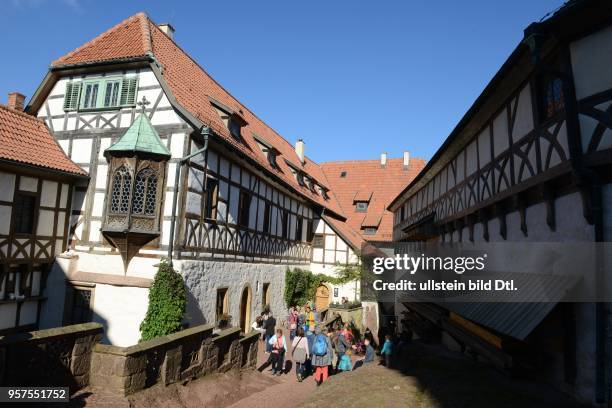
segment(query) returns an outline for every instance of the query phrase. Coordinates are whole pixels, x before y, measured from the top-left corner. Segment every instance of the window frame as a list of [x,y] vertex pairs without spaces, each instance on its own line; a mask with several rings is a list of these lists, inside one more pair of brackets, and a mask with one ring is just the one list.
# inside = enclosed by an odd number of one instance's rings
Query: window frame
[[[143,217],[155,218],[158,213],[159,176],[158,172],[154,169],[150,167],[144,167],[138,171],[133,179],[133,182],[131,192],[131,196],[129,200],[129,213],[134,216]],[[134,211],[136,196],[137,183],[139,175],[145,171],[149,171],[149,175],[146,175],[144,181],[143,201],[141,205],[142,209],[142,212],[136,212]],[[150,185],[149,181],[151,177],[155,177],[155,191],[153,212],[149,215],[146,211],[147,199],[150,189],[149,190]]]
[[[39,194],[32,192],[19,190],[15,192],[11,215],[11,229],[14,235],[21,236],[32,236],[36,235],[39,207]],[[31,225],[30,232],[18,231],[17,228],[17,223],[18,213],[25,209],[23,203],[18,202],[18,197],[30,197],[33,201],[33,205],[31,211]]]
[[248,228],[250,220],[250,207],[252,199],[252,194],[244,189],[240,189],[238,205],[237,224],[238,225],[244,228]]
[[377,233],[378,229],[379,228],[373,227],[364,227],[363,230],[363,234],[366,235],[374,235]]
[[206,185],[204,197],[205,200],[204,205],[203,218],[210,221],[217,221],[217,211],[219,199],[219,183],[217,179],[208,175],[206,178]]
[[[313,236],[312,245],[313,248],[320,249],[325,249],[325,234],[319,234],[315,233]],[[319,245],[319,241],[320,239],[320,243]]]
[[[222,314],[229,314],[230,307],[229,306],[229,287],[221,287],[216,290],[215,314],[215,322],[218,323],[219,319]],[[221,305],[219,304],[220,296],[222,296],[222,301]]]
[[[123,163],[116,167],[110,175],[111,179],[110,196],[110,204],[108,208],[110,214],[127,216],[132,213],[133,191],[135,180],[132,170],[127,164]],[[127,200],[128,206],[125,212],[120,210],[117,211],[113,210],[113,197],[116,183],[115,182],[115,176],[123,167],[130,178],[130,184],[128,190],[128,196]],[[123,197],[124,183],[125,179],[126,178],[122,177],[122,182],[120,187],[119,199],[119,203],[118,205],[120,209]]]
[[355,212],[367,212],[369,205],[370,204],[366,201],[356,201],[355,204]]
[[[108,77],[85,79],[81,81],[76,81],[67,83],[64,98],[64,111],[77,111],[82,112],[99,111],[118,110],[125,107],[132,107],[136,106],[136,94],[138,91],[138,76],[113,75]],[[98,87],[94,106],[85,106],[85,99],[86,89],[88,85],[97,85]],[[107,86],[112,83],[118,83],[116,98],[116,104],[105,106],[107,91]],[[134,80],[134,97],[132,102],[127,101],[122,104],[122,97],[125,87],[131,88],[129,81]],[[76,86],[80,87],[78,93],[68,96],[69,87],[72,94],[72,87]],[[69,96],[70,98],[77,97],[77,102],[68,104],[66,100]]]

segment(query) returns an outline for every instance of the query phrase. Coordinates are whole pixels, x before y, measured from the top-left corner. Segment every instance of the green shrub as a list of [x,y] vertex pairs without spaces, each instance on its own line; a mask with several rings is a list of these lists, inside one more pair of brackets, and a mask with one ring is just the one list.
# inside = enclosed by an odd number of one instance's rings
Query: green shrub
[[157,337],[180,331],[182,327],[182,321],[186,308],[186,291],[182,277],[164,260],[162,260],[149,291],[149,300],[148,309],[145,317],[140,326],[141,337],[140,341],[145,341]]

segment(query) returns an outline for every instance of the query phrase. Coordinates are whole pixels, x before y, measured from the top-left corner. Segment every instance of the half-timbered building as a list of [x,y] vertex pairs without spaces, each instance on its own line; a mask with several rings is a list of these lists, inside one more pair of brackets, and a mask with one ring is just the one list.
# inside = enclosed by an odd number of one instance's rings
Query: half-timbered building
[[[470,242],[495,241],[528,242],[598,242],[611,240],[612,186],[610,176],[612,161],[612,18],[612,4],[602,1],[569,1],[547,20],[527,26],[523,39],[420,174],[398,196],[389,207],[394,213],[394,241]],[[473,352],[508,368],[530,356],[527,362],[561,387],[587,401],[603,402],[610,394],[606,377],[610,372],[610,312],[609,305],[601,303],[563,304],[490,304],[484,303],[460,312],[431,304],[407,303],[399,307],[398,314],[407,308],[415,319],[423,319],[442,328],[443,333]]]
[[[45,327],[91,320],[105,324],[106,341],[125,346],[139,340],[139,325],[146,311],[148,290],[161,257],[169,257],[185,279],[189,299],[187,324],[212,323],[222,314],[231,314],[234,324],[246,329],[268,303],[275,314],[283,312],[284,273],[287,267],[310,268],[315,231],[340,231],[346,218],[320,166],[305,156],[305,143],[298,139],[293,146],[266,124],[215,81],[174,40],[174,29],[168,24],[156,25],[143,12],[131,17],[53,63],[26,110],[46,121],[64,151],[90,175],[89,183],[77,184],[72,212],[70,251],[58,260],[53,287],[47,291],[54,294],[43,320]],[[346,249],[343,256],[328,261],[329,266],[355,259]],[[348,247],[346,235],[336,245]]]
[[[385,208],[393,199],[418,173],[425,166],[425,160],[418,158],[411,158],[409,152],[405,151],[402,158],[388,158],[386,153],[382,153],[379,160],[356,160],[324,162],[321,167],[332,191],[344,213],[346,221],[335,219],[326,219],[327,223],[321,223],[314,232],[311,268],[312,272],[333,274],[337,264],[356,263],[364,242],[392,242],[393,214]],[[329,302],[339,303],[344,298],[351,301],[359,300],[359,283],[334,286],[326,283],[329,294]]]
[[0,335],[21,331],[36,330],[39,325],[42,308],[46,307],[44,291],[54,258],[66,250],[73,188],[75,182],[86,179],[86,173],[67,157],[56,142],[44,122],[23,112],[24,95],[11,92],[7,106],[0,104]]

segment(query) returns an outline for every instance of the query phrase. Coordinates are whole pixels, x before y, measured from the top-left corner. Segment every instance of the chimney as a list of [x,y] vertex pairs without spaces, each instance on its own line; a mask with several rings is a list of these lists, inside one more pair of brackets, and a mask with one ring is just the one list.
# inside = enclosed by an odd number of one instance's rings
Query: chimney
[[24,109],[24,105],[25,97],[23,94],[16,92],[12,92],[8,94],[8,104],[7,102],[8,107],[19,111],[23,111]]
[[174,27],[171,24],[167,23],[163,23],[158,25],[158,28],[162,31],[171,39],[173,39],[173,38],[175,31]]
[[404,151],[403,156],[403,169],[406,170],[408,169],[410,161],[410,154],[408,151]]
[[381,153],[380,160],[381,167],[386,167],[387,161],[387,153]]
[[295,149],[296,153],[300,160],[301,164],[305,164],[305,153],[304,155],[305,149],[304,142],[302,139],[298,139],[295,144]]

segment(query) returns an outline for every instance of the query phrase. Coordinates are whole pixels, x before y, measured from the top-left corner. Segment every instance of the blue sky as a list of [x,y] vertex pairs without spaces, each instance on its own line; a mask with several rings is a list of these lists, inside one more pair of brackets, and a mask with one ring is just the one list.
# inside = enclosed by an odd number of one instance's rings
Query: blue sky
[[3,0],[0,18],[0,49],[3,62],[0,69],[0,101],[4,103],[8,92],[15,90],[31,96],[45,74],[51,61],[73,49],[138,11],[146,11],[155,22],[171,22],[176,28],[175,40],[230,92],[292,143],[299,137],[306,141],[306,155],[317,161],[377,158],[382,151],[399,158],[403,150],[409,150],[412,155],[429,159],[454,127],[521,39],[523,28],[561,5],[562,0],[454,1],[286,1],[166,1],[26,0]]

